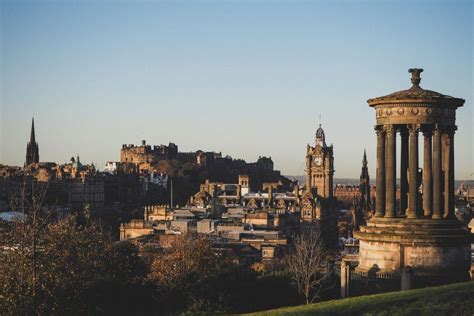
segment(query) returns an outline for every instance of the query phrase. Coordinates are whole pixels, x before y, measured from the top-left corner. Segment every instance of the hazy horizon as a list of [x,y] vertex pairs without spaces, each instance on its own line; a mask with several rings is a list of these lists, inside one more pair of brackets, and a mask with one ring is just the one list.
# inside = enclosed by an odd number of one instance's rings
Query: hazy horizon
[[314,132],[322,122],[328,144],[334,143],[336,178],[359,178],[364,147],[367,151],[370,176],[375,179],[375,114],[365,100],[411,87],[408,68],[424,68],[420,87],[465,99],[465,105],[457,111],[458,130],[455,137],[456,179],[473,179],[473,124],[472,97],[473,6],[471,1],[350,2],[262,1],[215,1],[79,2],[1,1],[0,21],[0,163],[20,166],[24,164],[26,146],[30,133],[31,117],[35,116],[36,138],[39,144],[40,160],[63,163],[78,153],[84,163],[96,162],[102,170],[106,161],[118,161],[122,144],[140,144],[143,138],[149,144],[177,143],[180,151],[212,150],[251,162],[262,156],[272,157],[276,168],[284,174],[303,175],[306,143],[314,144]]

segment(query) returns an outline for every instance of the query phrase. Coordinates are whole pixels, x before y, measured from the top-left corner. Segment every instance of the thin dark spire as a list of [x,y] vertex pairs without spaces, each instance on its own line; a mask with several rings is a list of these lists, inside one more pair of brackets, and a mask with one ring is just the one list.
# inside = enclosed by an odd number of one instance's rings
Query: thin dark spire
[[39,161],[39,150],[38,145],[36,142],[35,133],[34,122],[34,118],[32,118],[31,129],[30,140],[27,145],[25,166],[27,166],[31,164],[32,163],[38,163]]
[[34,143],[36,142],[35,139],[35,135],[34,120],[34,116],[32,119],[31,132],[30,139],[30,143]]
[[364,149],[363,162],[363,166],[367,166],[367,162],[366,149]]

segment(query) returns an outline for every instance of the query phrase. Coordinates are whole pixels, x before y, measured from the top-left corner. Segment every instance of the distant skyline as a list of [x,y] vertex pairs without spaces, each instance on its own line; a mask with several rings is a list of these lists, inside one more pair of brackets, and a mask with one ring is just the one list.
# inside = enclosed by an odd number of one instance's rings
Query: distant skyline
[[303,175],[306,143],[313,144],[315,131],[321,122],[328,143],[334,143],[336,178],[357,178],[360,174],[363,151],[367,149],[370,177],[375,179],[375,112],[365,103],[368,99],[411,87],[408,68],[424,68],[420,87],[465,99],[465,105],[457,111],[455,147],[456,179],[474,179],[473,122],[473,1],[129,1],[0,1],[0,164],[23,165],[33,116],[41,161],[65,162],[78,153],[84,163],[96,162],[101,170],[107,161],[118,161],[122,144],[140,144],[143,139],[149,144],[177,143],[180,151],[212,150],[251,162],[264,155],[272,157],[276,169],[287,175]]

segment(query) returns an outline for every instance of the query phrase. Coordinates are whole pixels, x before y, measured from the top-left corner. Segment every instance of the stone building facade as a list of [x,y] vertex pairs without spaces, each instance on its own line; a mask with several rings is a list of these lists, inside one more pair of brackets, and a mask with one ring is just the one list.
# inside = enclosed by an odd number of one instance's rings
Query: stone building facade
[[127,223],[122,223],[119,228],[120,232],[120,240],[133,239],[142,236],[153,234],[153,227],[152,223],[146,221],[141,219],[134,219]]
[[142,140],[142,145],[124,144],[120,152],[120,163],[134,163],[141,171],[148,171],[153,169],[153,165],[164,160],[177,160],[181,162],[187,162],[194,163],[199,166],[206,166],[206,164],[222,157],[222,153],[212,152],[205,152],[201,150],[194,152],[179,152],[176,144],[170,142],[168,145],[148,145],[145,140]]
[[127,162],[137,164],[145,163],[149,163],[163,159],[168,159],[176,157],[178,154],[178,146],[175,144],[170,142],[169,145],[155,145],[153,146],[147,145],[145,140],[143,140],[141,146],[137,146],[132,144],[128,145],[124,144],[120,152],[120,162]]
[[300,194],[298,185],[295,182],[292,187],[285,185],[281,182],[263,182],[261,191],[255,192],[250,191],[249,184],[251,178],[247,175],[239,175],[239,179],[238,183],[233,183],[211,182],[207,180],[200,186],[200,190],[190,198],[189,204],[195,207],[207,208],[212,206],[212,203],[216,202],[225,207],[232,206],[240,206],[252,209],[262,209],[266,207],[277,210],[278,213],[282,214],[286,212],[298,212],[299,198]]

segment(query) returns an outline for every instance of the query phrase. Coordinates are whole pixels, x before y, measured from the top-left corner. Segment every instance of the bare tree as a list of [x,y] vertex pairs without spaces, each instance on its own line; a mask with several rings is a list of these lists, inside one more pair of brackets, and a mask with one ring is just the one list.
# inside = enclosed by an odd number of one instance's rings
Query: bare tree
[[[106,297],[115,290],[122,295],[125,289],[134,289],[134,285],[139,285],[145,274],[145,268],[135,246],[126,242],[115,243],[102,229],[97,223],[88,220],[86,215],[80,212],[76,212],[58,221],[52,218],[54,209],[46,205],[45,200],[48,183],[26,182],[17,190],[16,204],[11,207],[19,211],[24,210],[25,219],[12,224],[5,239],[4,246],[0,248],[0,315],[40,315],[97,314],[107,306]],[[109,306],[117,306],[115,302]]]
[[330,278],[331,274],[329,266],[329,255],[322,242],[320,230],[318,226],[314,225],[310,225],[309,227],[305,227],[301,233],[295,237],[293,250],[291,249],[285,261],[285,264],[292,280],[298,291],[305,299],[306,304],[313,303],[319,296],[326,281]]
[[38,236],[44,229],[48,222],[51,215],[51,210],[44,207],[44,203],[46,198],[49,185],[49,182],[38,183],[33,177],[29,179],[25,177],[20,186],[11,192],[10,201],[10,207],[15,211],[20,211],[25,216],[18,225],[22,228],[13,230],[11,237],[11,243],[16,247],[18,251],[26,254],[30,257],[32,297],[32,303],[33,311],[35,314],[37,302],[38,267],[37,258]]

